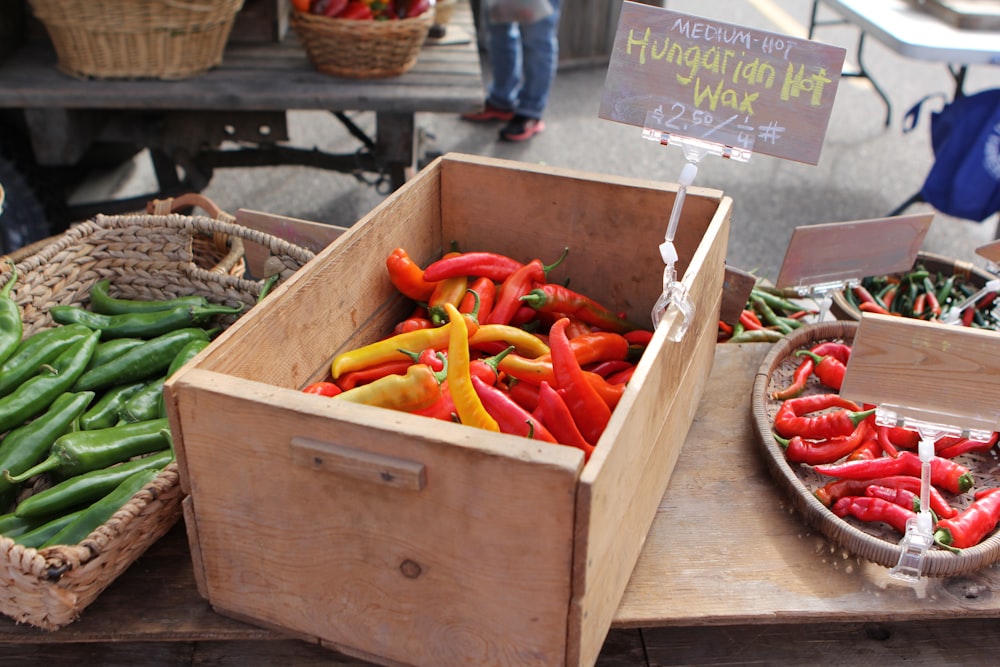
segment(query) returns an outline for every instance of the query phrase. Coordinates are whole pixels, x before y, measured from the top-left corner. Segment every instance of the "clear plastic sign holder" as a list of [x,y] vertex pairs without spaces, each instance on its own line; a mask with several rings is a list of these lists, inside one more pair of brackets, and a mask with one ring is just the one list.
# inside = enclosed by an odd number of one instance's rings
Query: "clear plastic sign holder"
[[821,322],[825,320],[832,304],[833,294],[859,286],[861,282],[861,278],[848,278],[846,279],[832,280],[794,286],[795,294],[800,298],[810,298],[818,304],[817,322]]
[[949,308],[942,315],[940,319],[943,323],[950,324],[959,324],[962,318],[962,313],[967,309],[976,305],[980,299],[990,293],[1000,291],[1000,279],[993,279],[988,281],[981,289],[958,304]]
[[890,405],[881,405],[876,408],[875,418],[877,426],[900,427],[916,432],[920,437],[918,453],[921,462],[920,509],[916,516],[907,521],[905,534],[900,542],[901,551],[898,563],[888,571],[891,577],[909,583],[919,582],[923,569],[923,559],[928,549],[934,544],[933,527],[933,518],[930,507],[931,467],[937,441],[946,437],[962,437],[978,442],[987,442],[992,436],[992,432],[981,429],[968,429],[933,421],[933,416],[929,419],[920,419],[900,415],[902,408]]
[[672,110],[664,110],[662,105],[647,114],[641,138],[657,142],[663,146],[676,145],[683,150],[686,162],[678,179],[678,191],[671,208],[664,240],[659,249],[664,265],[661,294],[651,310],[652,326],[656,329],[670,306],[674,306],[681,312],[681,322],[671,331],[670,339],[676,342],[682,339],[694,315],[694,306],[683,283],[678,280],[675,267],[678,257],[674,241],[688,187],[693,184],[701,158],[710,155],[747,163],[751,157],[754,138],[751,127],[739,122],[736,115],[718,119],[711,114],[698,111],[690,113],[684,105],[674,104]]

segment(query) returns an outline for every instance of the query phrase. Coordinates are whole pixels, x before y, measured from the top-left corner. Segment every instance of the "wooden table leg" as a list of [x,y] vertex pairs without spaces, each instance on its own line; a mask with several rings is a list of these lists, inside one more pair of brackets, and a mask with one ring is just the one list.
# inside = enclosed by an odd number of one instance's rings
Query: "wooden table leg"
[[415,173],[417,133],[414,112],[376,112],[376,156],[380,164],[384,165],[390,181],[391,189],[394,190],[401,186]]

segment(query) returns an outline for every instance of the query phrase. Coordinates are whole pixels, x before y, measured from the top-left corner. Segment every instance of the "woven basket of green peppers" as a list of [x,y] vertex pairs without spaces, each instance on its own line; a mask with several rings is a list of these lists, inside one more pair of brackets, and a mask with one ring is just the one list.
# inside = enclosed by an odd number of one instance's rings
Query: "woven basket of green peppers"
[[[884,313],[924,320],[940,320],[949,309],[976,295],[989,282],[997,277],[987,271],[967,262],[953,259],[932,253],[921,251],[910,271],[900,274],[864,277],[858,287],[848,288],[834,295],[830,311],[840,319],[859,320],[862,312]],[[963,311],[959,323],[972,327],[1000,330],[1000,321],[994,311],[1000,304],[996,292],[989,292],[979,296],[975,302]]]
[[[18,621],[51,631],[73,622],[98,595],[180,519],[182,494],[162,399],[162,382],[175,367],[210,344],[211,338],[314,257],[312,251],[231,222],[198,215],[97,216],[43,243],[7,257],[0,268],[0,506],[0,612]],[[257,243],[269,249],[269,277],[216,270],[214,259],[199,254],[205,239],[231,238]],[[108,313],[118,307],[130,312]]]

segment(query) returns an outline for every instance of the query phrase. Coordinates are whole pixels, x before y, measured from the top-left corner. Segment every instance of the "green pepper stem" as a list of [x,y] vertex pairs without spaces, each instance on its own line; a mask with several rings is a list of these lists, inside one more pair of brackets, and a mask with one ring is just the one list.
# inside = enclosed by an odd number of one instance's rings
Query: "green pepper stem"
[[46,459],[34,466],[17,475],[11,475],[9,470],[3,470],[3,476],[7,482],[13,484],[20,484],[37,475],[58,468],[62,461],[61,457],[57,454],[53,453]]

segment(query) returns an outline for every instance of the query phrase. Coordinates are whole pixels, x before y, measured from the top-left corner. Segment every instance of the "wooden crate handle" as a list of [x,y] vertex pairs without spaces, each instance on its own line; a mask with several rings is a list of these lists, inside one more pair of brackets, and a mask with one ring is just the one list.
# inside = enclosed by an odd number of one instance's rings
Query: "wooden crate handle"
[[379,483],[398,488],[419,491],[424,488],[426,480],[425,467],[422,463],[397,457],[370,452],[332,443],[301,437],[293,437],[291,441],[292,460],[296,465],[342,475],[364,481]]

